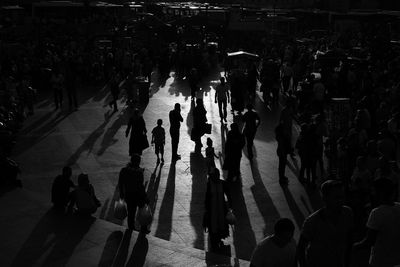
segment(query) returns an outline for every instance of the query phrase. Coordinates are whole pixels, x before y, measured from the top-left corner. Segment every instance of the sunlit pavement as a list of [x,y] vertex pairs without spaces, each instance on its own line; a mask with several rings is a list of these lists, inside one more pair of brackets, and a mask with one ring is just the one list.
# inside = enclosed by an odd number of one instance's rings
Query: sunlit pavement
[[[121,222],[113,218],[113,207],[118,197],[117,184],[119,171],[128,161],[128,140],[125,136],[126,124],[131,110],[124,105],[125,97],[120,98],[118,113],[113,113],[108,105],[109,96],[107,87],[94,90],[86,90],[79,94],[81,105],[79,110],[71,113],[67,112],[68,102],[64,102],[64,112],[54,111],[53,101],[42,100],[38,102],[35,115],[29,118],[24,125],[13,156],[20,164],[24,188],[1,194],[0,205],[10,217],[2,216],[0,220],[0,236],[5,237],[4,248],[9,243],[8,254],[0,256],[11,261],[21,250],[38,221],[51,207],[50,198],[52,181],[65,164],[71,164],[73,169],[73,178],[76,183],[78,173],[84,172],[88,174],[102,205],[95,215],[96,218],[124,226],[127,222]],[[190,91],[185,81],[175,80],[173,72],[171,76],[162,87],[152,86],[150,101],[143,111],[150,142],[152,128],[156,126],[157,119],[162,118],[167,135],[165,150],[165,164],[156,165],[156,158],[152,146],[143,152],[142,165],[145,169],[145,178],[151,205],[155,213],[150,235],[169,241],[178,246],[208,250],[207,234],[202,227],[206,181],[204,154],[206,137],[212,137],[216,153],[223,152],[224,134],[234,120],[233,115],[229,113],[227,125],[221,124],[217,106],[214,102],[214,87],[219,77],[215,77],[209,82],[204,82],[198,96],[203,98],[207,112],[208,122],[213,124],[211,135],[205,135],[202,140],[204,146],[201,154],[194,153],[194,144],[190,139],[190,130],[192,125]],[[254,158],[251,164],[244,149],[241,163],[242,187],[238,182],[231,186],[234,212],[237,218],[237,224],[231,228],[230,237],[225,240],[226,247],[224,254],[241,259],[249,260],[254,247],[264,236],[272,233],[275,221],[281,217],[291,218],[296,224],[296,239],[303,221],[320,203],[317,192],[307,192],[297,180],[298,164],[289,158],[289,166],[285,174],[289,179],[289,186],[284,189],[278,184],[276,146],[274,131],[279,115],[279,108],[268,109],[258,97],[255,102],[255,107],[262,120],[254,142]],[[171,152],[168,115],[175,103],[181,103],[183,120],[178,151],[183,157],[175,163],[171,163]],[[11,202],[21,203],[13,208]],[[101,248],[106,244],[97,243]],[[40,257],[47,257],[45,252]],[[34,260],[40,260],[38,255]]]

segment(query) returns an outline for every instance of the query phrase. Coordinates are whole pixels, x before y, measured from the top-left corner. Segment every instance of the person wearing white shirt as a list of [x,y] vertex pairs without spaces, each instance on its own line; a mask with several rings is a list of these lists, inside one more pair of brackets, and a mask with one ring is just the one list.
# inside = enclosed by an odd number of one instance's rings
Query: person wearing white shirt
[[258,244],[253,252],[251,259],[250,267],[294,267],[296,263],[296,244],[293,238],[294,229],[295,229],[293,222],[287,218],[282,218],[276,222],[274,229],[275,233],[265,238]]

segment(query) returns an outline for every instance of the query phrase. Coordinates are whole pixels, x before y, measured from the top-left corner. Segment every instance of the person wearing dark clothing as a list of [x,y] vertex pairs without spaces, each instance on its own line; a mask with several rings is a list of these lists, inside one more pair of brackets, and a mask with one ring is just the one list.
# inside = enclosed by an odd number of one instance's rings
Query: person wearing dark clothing
[[89,179],[87,174],[81,173],[78,177],[78,185],[70,195],[70,202],[68,208],[69,211],[73,211],[72,210],[76,204],[77,209],[76,212],[82,215],[90,215],[96,212],[97,208],[101,206],[101,204],[95,194],[94,188],[92,184],[90,184]]
[[[300,171],[299,176],[299,181],[302,183],[306,182],[309,183],[315,181],[315,169],[312,168],[313,156],[315,148],[313,145],[313,133],[311,130],[309,125],[304,122],[301,126],[301,130],[295,146],[298,151],[301,163]],[[305,173],[307,178],[305,180]]]
[[191,93],[191,97],[193,101],[196,96],[196,93],[198,89],[198,81],[199,83],[198,71],[194,68],[190,71],[189,78],[189,82]]
[[225,77],[221,77],[220,80],[220,84],[216,86],[215,91],[216,89],[215,96],[215,103],[218,103],[219,113],[221,121],[221,123],[224,119],[226,123],[227,119],[227,103],[229,103],[229,87],[225,81]]
[[[212,171],[210,171],[208,180],[207,185],[207,189],[205,199],[205,211],[203,221],[203,226],[205,230],[208,230],[212,250],[217,250],[222,248],[223,244],[222,239],[223,239],[229,236],[229,226],[226,217],[226,215],[230,207],[231,200],[230,196],[229,189],[225,181],[220,179],[220,171],[216,168],[214,166]],[[225,200],[225,194],[228,200],[228,204]]]
[[179,103],[176,103],[173,110],[169,112],[170,127],[170,131],[172,150],[172,159],[175,160],[180,159],[180,155],[177,152],[179,142],[180,132],[180,125],[182,121],[183,123],[183,119],[180,113],[181,112],[181,108]]
[[109,103],[110,108],[113,108],[114,112],[118,111],[117,102],[119,95],[119,88],[120,76],[118,72],[117,73],[114,67],[111,72],[111,77],[109,82],[109,86],[112,97],[112,99]]
[[257,81],[259,78],[259,74],[257,68],[255,64],[251,64],[248,69],[247,72],[246,80],[248,92],[248,101],[251,102],[255,99],[255,95],[257,87]]
[[196,105],[193,111],[193,128],[192,130],[193,140],[196,144],[196,151],[200,151],[201,147],[203,146],[201,142],[201,138],[204,134],[205,126],[207,119],[206,115],[207,111],[205,109],[203,102],[203,100],[199,98],[200,99],[196,99]]
[[129,147],[129,155],[132,156],[133,154],[137,154],[141,155],[143,150],[149,147],[149,143],[148,142],[146,133],[147,133],[146,125],[144,120],[138,109],[135,109],[133,116],[129,119],[128,125],[126,131],[126,137],[128,137],[130,132]]
[[239,127],[237,123],[231,123],[231,130],[228,132],[227,137],[225,144],[225,154],[224,169],[228,171],[228,176],[226,180],[231,181],[236,177],[240,176],[240,163],[242,155],[242,150],[245,144],[245,139],[244,135],[240,132]]
[[58,68],[55,68],[52,73],[51,79],[51,83],[54,93],[55,109],[61,108],[62,107],[63,97],[64,81],[64,77],[61,73]]
[[75,109],[76,111],[78,107],[77,96],[77,82],[76,78],[77,74],[76,71],[77,65],[74,60],[73,58],[72,58],[67,61],[66,72],[65,81],[66,89],[68,97],[69,105],[70,110]]
[[253,143],[255,136],[257,130],[261,122],[259,115],[253,109],[253,108],[252,104],[248,104],[247,107],[248,111],[244,114],[242,119],[245,124],[243,132],[246,138],[248,157],[251,161],[253,157]]
[[287,155],[291,153],[291,147],[290,140],[285,131],[283,123],[281,122],[275,129],[275,134],[278,145],[277,148],[277,153],[279,160],[279,168],[278,166],[279,174],[279,180],[280,184],[284,185],[288,184],[288,179],[285,175],[285,170],[287,162]]
[[[119,190],[120,198],[125,201],[127,205],[128,217],[128,225],[129,229],[135,230],[135,217],[138,206],[141,209],[144,205],[149,203],[145,189],[144,184],[144,178],[143,174],[145,169],[139,167],[141,159],[140,155],[134,154],[131,158],[131,162],[125,167],[120,171],[118,184]],[[142,226],[141,231],[145,233],[149,233],[146,226]]]
[[69,201],[70,188],[74,188],[75,186],[73,182],[71,180],[72,171],[70,167],[67,166],[63,168],[62,174],[57,176],[53,182],[52,187],[52,202],[55,208],[61,211],[64,211]]
[[154,143],[155,147],[155,153],[157,156],[157,163],[161,162],[160,161],[159,154],[161,154],[161,161],[164,162],[164,155],[165,135],[165,131],[163,127],[162,126],[163,121],[160,119],[157,120],[157,125],[152,131],[152,138],[151,142],[152,146]]

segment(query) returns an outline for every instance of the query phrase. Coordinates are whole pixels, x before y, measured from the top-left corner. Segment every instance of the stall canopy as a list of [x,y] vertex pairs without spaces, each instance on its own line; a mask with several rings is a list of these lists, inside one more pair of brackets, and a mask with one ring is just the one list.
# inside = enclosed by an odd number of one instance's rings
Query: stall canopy
[[242,57],[252,59],[259,59],[259,56],[256,54],[251,53],[242,51],[238,51],[236,52],[228,53],[228,57],[232,58],[235,57]]

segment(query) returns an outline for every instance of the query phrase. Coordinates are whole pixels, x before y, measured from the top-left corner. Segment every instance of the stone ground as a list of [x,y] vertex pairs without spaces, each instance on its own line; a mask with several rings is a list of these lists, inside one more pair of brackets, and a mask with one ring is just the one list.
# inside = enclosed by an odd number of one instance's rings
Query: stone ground
[[[202,227],[202,220],[206,182],[204,146],[201,155],[194,153],[194,144],[190,139],[192,105],[190,99],[190,91],[186,82],[175,80],[174,73],[163,85],[152,84],[150,102],[143,109],[150,142],[150,133],[159,118],[163,119],[167,135],[166,141],[165,164],[157,165],[153,147],[144,151],[142,161],[145,172],[146,185],[154,215],[151,232],[147,238],[138,238],[137,233],[126,231],[126,223],[113,218],[113,206],[119,198],[117,189],[118,173],[128,161],[128,139],[124,136],[130,109],[125,107],[125,96],[120,97],[118,112],[112,113],[108,105],[110,98],[107,87],[86,88],[79,93],[80,109],[72,113],[67,111],[67,100],[62,111],[54,111],[53,99],[46,94],[39,96],[35,114],[27,119],[20,133],[13,157],[20,164],[24,188],[0,193],[0,206],[3,213],[0,219],[0,261],[2,266],[34,266],[38,265],[55,266],[125,266],[159,266],[202,266],[221,263],[245,267],[257,242],[272,232],[275,221],[281,217],[291,218],[296,224],[295,238],[298,238],[299,230],[304,219],[320,205],[319,193],[306,190],[296,179],[299,168],[297,162],[290,159],[287,172],[290,182],[288,188],[283,188],[278,184],[277,171],[276,143],[273,132],[279,116],[280,107],[268,109],[258,96],[254,105],[262,120],[254,142],[254,159],[251,165],[244,148],[241,164],[242,184],[231,185],[234,212],[238,222],[230,231],[230,237],[225,240],[225,257],[209,254],[207,236]],[[75,218],[55,216],[51,211],[51,185],[54,178],[68,162],[73,167],[73,179],[76,183],[78,173],[87,173],[102,204],[93,218],[82,222]],[[227,125],[219,123],[218,106],[214,102],[214,87],[218,79],[218,75],[203,83],[198,96],[204,99],[208,120],[213,126],[211,135],[203,136],[203,145],[207,136],[214,140],[215,151],[223,153],[223,145],[228,127],[232,122],[240,119],[229,114]],[[181,103],[183,120],[178,152],[183,158],[175,163],[171,162],[168,113],[176,102]],[[223,161],[217,160],[217,167]]]

